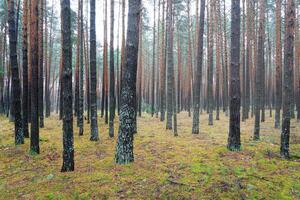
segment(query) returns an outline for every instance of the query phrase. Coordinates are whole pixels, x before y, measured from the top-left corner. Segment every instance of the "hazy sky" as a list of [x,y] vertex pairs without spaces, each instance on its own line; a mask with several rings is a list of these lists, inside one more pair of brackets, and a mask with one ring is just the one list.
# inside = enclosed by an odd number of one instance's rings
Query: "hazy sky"
[[[104,0],[96,0],[96,31],[97,43],[103,44],[104,20]],[[121,9],[120,5],[122,0],[114,0],[115,11],[114,20],[115,18],[114,25],[114,42],[115,46],[117,46],[117,42],[118,22],[120,27],[119,30],[121,35]],[[153,4],[154,0],[142,0],[142,4],[148,12],[149,18],[149,26],[153,26]],[[48,6],[52,5],[52,1],[53,1],[56,14],[60,19],[60,0],[47,0]],[[89,1],[87,0],[83,0],[84,4],[83,7],[84,9],[83,13],[85,18],[87,16],[89,17],[89,5]],[[108,42],[110,37],[109,31],[110,33],[110,1],[112,0],[107,0],[108,4],[108,9],[107,13],[108,21]],[[78,8],[78,0],[71,0],[71,7],[77,14]],[[191,0],[191,15],[195,15],[196,11],[196,0]],[[230,6],[230,0],[225,0],[227,9],[228,10]],[[126,5],[125,16],[127,16],[127,7],[128,5]],[[125,19],[125,27],[127,24],[127,19]],[[128,0],[125,0],[127,4],[128,4]],[[156,4],[158,3],[158,0],[156,0]],[[158,11],[158,4],[157,7],[156,11],[157,9]],[[158,14],[156,14],[157,18]],[[200,5],[199,8],[200,10]]]

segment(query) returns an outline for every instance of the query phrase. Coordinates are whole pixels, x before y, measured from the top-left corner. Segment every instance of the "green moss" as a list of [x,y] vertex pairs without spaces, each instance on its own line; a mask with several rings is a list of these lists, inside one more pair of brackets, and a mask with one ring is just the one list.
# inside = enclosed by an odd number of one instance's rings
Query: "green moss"
[[[299,171],[300,144],[291,143],[291,159],[285,161],[279,157],[279,139],[278,131],[273,128],[273,119],[269,118],[262,124],[261,141],[252,141],[253,120],[250,119],[241,124],[243,150],[236,152],[228,151],[227,147],[228,125],[228,118],[221,114],[221,121],[216,121],[213,127],[207,125],[207,115],[201,115],[200,135],[191,135],[192,118],[188,117],[187,113],[178,114],[178,131],[179,137],[175,138],[171,131],[166,131],[164,123],[143,113],[143,117],[138,119],[138,132],[135,136],[134,144],[135,162],[131,164],[119,166],[114,163],[114,157],[116,138],[112,139],[108,137],[108,126],[104,124],[103,119],[99,118],[99,124],[100,142],[89,142],[90,130],[89,125],[85,124],[83,137],[79,137],[75,121],[74,126],[75,172],[67,173],[60,173],[62,160],[61,123],[56,115],[45,119],[45,128],[41,129],[40,155],[30,154],[29,149],[30,140],[25,139],[25,144],[15,147],[14,142],[13,131],[13,124],[4,117],[0,116],[1,125],[0,130],[0,199],[140,199],[300,199]],[[293,121],[292,137],[299,137],[300,126]]]

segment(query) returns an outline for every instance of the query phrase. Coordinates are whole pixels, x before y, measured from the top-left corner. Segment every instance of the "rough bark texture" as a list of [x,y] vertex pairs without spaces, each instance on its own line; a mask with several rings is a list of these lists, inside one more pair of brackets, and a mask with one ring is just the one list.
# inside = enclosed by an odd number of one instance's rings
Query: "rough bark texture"
[[172,129],[172,125],[173,105],[173,85],[174,77],[173,79],[174,74],[173,51],[173,32],[172,5],[172,0],[167,0],[167,27],[167,76],[167,116],[166,129]]
[[83,135],[84,127],[83,123],[84,123],[83,115],[84,110],[83,103],[84,99],[83,82],[84,67],[83,64],[83,2],[84,1],[80,0],[79,8],[79,26],[80,28],[79,32],[79,36],[78,38],[80,42],[79,49],[79,91],[78,114],[77,118],[78,118],[79,131],[79,135]]
[[276,30],[276,55],[275,59],[276,71],[276,96],[275,101],[276,99],[275,106],[275,128],[279,128],[280,126],[280,113],[282,102],[282,54],[281,35],[281,0],[276,0],[276,19],[275,17],[276,23],[275,22]]
[[97,111],[97,96],[96,92],[97,84],[97,77],[96,56],[96,39],[95,18],[95,0],[90,0],[90,78],[91,86],[90,91],[91,121],[91,135],[90,140],[93,141],[98,141],[99,139],[98,132]]
[[285,14],[285,27],[284,50],[284,65],[283,88],[283,106],[282,123],[281,140],[280,153],[282,157],[289,158],[289,149],[290,127],[290,123],[292,108],[291,103],[292,105],[293,81],[293,76],[294,54],[294,38],[295,16],[295,5],[294,0],[288,0],[287,2]]
[[199,27],[198,42],[197,49],[198,47],[197,56],[197,65],[195,79],[194,89],[194,93],[193,98],[194,96],[193,103],[193,122],[192,133],[195,134],[199,134],[199,114],[200,102],[200,98],[202,83],[202,72],[203,52],[203,45],[204,25],[205,5],[205,0],[201,0],[200,16]]
[[208,57],[208,66],[207,83],[208,89],[207,93],[208,103],[208,112],[209,116],[208,121],[208,125],[212,126],[213,124],[213,80],[214,60],[214,50],[213,52],[214,46],[214,16],[214,12],[213,12],[215,4],[215,0],[214,0],[210,3],[209,22],[209,36]]
[[165,107],[166,97],[165,93],[166,83],[166,73],[165,54],[165,43],[166,39],[165,34],[165,0],[163,0],[162,15],[162,28],[161,47],[161,54],[160,73],[160,111],[161,115],[160,117],[160,121],[164,121],[165,119]]
[[16,145],[25,143],[24,142],[24,137],[22,127],[21,104],[21,88],[20,84],[19,73],[17,55],[17,38],[16,27],[15,14],[15,10],[14,6],[15,6],[14,0],[9,0],[8,3],[8,15],[9,37],[9,45],[10,67],[12,79],[12,104],[14,108],[13,108],[15,135],[15,143]]
[[126,51],[124,71],[124,75],[122,79],[120,113],[120,121],[118,138],[116,148],[116,153],[115,158],[117,164],[124,164],[129,163],[134,161],[133,148],[133,135],[135,127],[134,123],[136,115],[136,107],[135,103],[136,95],[136,76],[137,68],[138,46],[139,41],[138,37],[139,33],[139,23],[141,4],[141,0],[129,0],[128,19],[127,30]]
[[110,108],[109,117],[109,135],[110,137],[114,137],[114,128],[115,108],[115,83],[114,64],[114,0],[111,0],[110,11],[111,11],[110,22],[110,77],[109,81],[110,81],[109,87],[110,85],[109,92],[110,92],[109,97],[109,110]]
[[22,61],[23,67],[23,84],[22,103],[22,107],[23,125],[23,129],[24,137],[29,138],[29,134],[28,117],[28,36],[27,32],[28,12],[28,1],[23,1],[23,27],[22,25],[23,31],[23,44],[22,48],[23,62]]
[[38,101],[39,105],[38,110],[39,108],[39,124],[40,128],[43,128],[44,126],[44,101],[43,97],[44,89],[43,87],[44,83],[44,43],[43,35],[44,15],[44,7],[43,5],[44,1],[42,0],[39,1],[39,9],[38,14],[39,16],[38,21],[39,25],[38,38],[38,63],[38,96],[39,100]]
[[260,136],[260,110],[262,110],[262,116],[263,114],[263,103],[264,105],[263,97],[264,99],[263,90],[264,85],[263,83],[265,78],[264,77],[264,70],[265,66],[264,59],[264,37],[265,31],[264,33],[265,15],[264,11],[265,5],[264,0],[260,0],[259,3],[260,12],[259,17],[259,24],[257,50],[257,55],[256,76],[256,81],[255,104],[255,119],[254,136],[254,140],[258,140]]
[[230,92],[230,115],[229,130],[228,143],[227,148],[230,150],[240,150],[241,145],[240,138],[240,106],[241,102],[240,85],[240,78],[239,74],[240,68],[240,0],[232,0],[231,9],[231,59]]
[[152,76],[151,87],[151,116],[153,117],[155,110],[154,106],[155,94],[155,64],[156,66],[155,59],[155,53],[156,37],[156,0],[154,0],[154,7],[153,5],[154,10],[153,14],[154,16],[153,35],[153,39],[152,56],[152,73],[151,78]]
[[62,55],[63,77],[63,164],[61,170],[63,172],[74,171],[74,157],[73,134],[73,126],[72,103],[72,63],[71,28],[71,15],[70,0],[61,0],[61,18],[62,48]]
[[38,108],[39,106],[38,101],[39,103],[38,92],[38,69],[39,65],[38,50],[38,27],[39,23],[38,16],[38,2],[37,0],[33,0],[32,2],[31,0],[31,4],[30,31],[30,40],[31,72],[31,131],[30,144],[30,148],[32,152],[39,153],[40,149],[39,148],[39,110]]

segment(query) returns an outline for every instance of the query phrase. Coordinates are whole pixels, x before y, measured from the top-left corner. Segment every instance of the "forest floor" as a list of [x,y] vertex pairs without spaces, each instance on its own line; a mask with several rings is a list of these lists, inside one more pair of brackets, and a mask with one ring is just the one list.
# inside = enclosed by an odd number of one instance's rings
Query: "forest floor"
[[[110,139],[108,135],[108,126],[103,124],[103,119],[99,119],[100,142],[89,142],[89,125],[85,124],[84,136],[78,136],[78,129],[74,125],[75,161],[75,171],[70,173],[61,173],[62,155],[62,124],[55,115],[45,120],[45,128],[40,129],[40,146],[41,152],[38,156],[29,153],[29,139],[25,139],[25,145],[14,146],[13,123],[9,122],[4,116],[0,116],[0,199],[158,199],[300,199],[300,123],[292,120],[290,144],[291,160],[285,160],[280,157],[279,152],[280,131],[273,128],[275,119],[267,117],[265,122],[261,124],[261,140],[257,142],[252,141],[253,127],[253,119],[241,123],[242,151],[238,152],[231,152],[226,149],[228,130],[228,118],[221,114],[221,121],[214,121],[214,126],[208,126],[207,114],[201,116],[201,134],[192,136],[191,131],[192,118],[188,117],[188,113],[184,112],[178,115],[178,137],[174,137],[172,131],[165,131],[165,124],[145,113],[138,120],[138,132],[135,136],[134,145],[135,163],[121,166],[115,164],[114,158],[116,138]],[[117,134],[117,123],[115,134]]]

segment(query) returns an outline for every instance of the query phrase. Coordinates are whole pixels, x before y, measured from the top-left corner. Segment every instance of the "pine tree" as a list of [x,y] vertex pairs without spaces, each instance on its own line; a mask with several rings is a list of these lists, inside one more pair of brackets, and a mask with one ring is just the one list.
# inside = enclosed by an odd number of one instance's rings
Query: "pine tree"
[[204,25],[205,5],[205,0],[201,0],[200,16],[199,25],[198,41],[197,48],[198,48],[197,55],[197,63],[194,87],[194,93],[193,98],[194,96],[193,105],[193,124],[192,133],[195,134],[199,134],[199,118],[200,98],[201,94],[202,76],[202,72],[203,52],[203,45]]
[[93,141],[98,141],[99,139],[98,133],[97,108],[97,96],[96,92],[97,84],[96,86],[97,81],[97,77],[96,56],[96,38],[95,17],[95,0],[90,0],[90,80],[91,86],[90,90],[91,118],[91,135],[90,140]]
[[231,63],[230,68],[231,66],[230,87],[230,117],[229,132],[227,148],[230,150],[240,150],[241,145],[240,138],[240,106],[241,102],[240,85],[240,77],[239,73],[240,69],[240,0],[232,0],[231,3],[231,59]]
[[31,3],[31,7],[30,12],[31,10],[30,23],[30,44],[31,74],[31,131],[30,144],[30,148],[32,152],[38,153],[40,152],[39,145],[39,98],[38,94],[39,86],[38,88],[39,81],[38,83],[39,78],[38,73],[39,65],[38,50],[39,46],[38,39],[39,22],[38,7],[38,1],[36,0],[32,0]]
[[8,15],[9,37],[9,47],[10,67],[12,79],[12,96],[13,112],[15,128],[15,143],[16,145],[23,144],[24,142],[24,138],[22,126],[23,125],[21,111],[21,99],[20,95],[21,93],[21,89],[19,77],[17,54],[17,35],[16,31],[15,10],[15,4],[14,0],[9,0],[8,3]]
[[63,164],[61,170],[63,172],[74,171],[74,161],[73,128],[72,101],[72,60],[71,25],[71,15],[70,0],[61,0],[61,23],[62,45],[62,55],[63,77]]
[[293,83],[293,79],[294,55],[294,38],[295,16],[295,4],[294,0],[287,0],[287,3],[285,13],[285,26],[284,49],[284,65],[283,88],[283,102],[282,124],[281,139],[280,154],[285,158],[289,158],[289,150],[290,128],[290,122],[292,110],[292,106],[291,105],[293,101],[292,99],[293,87],[292,88]]
[[124,164],[129,163],[134,161],[133,148],[133,135],[135,127],[134,125],[136,108],[135,102],[136,96],[136,76],[137,68],[138,46],[139,41],[138,38],[139,33],[138,26],[140,18],[141,4],[141,0],[129,0],[128,9],[127,39],[126,42],[126,54],[123,72],[121,92],[120,111],[120,121],[118,138],[116,148],[116,153],[115,158],[117,164]]

